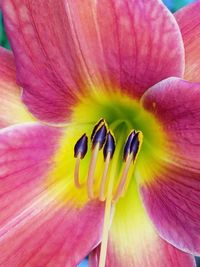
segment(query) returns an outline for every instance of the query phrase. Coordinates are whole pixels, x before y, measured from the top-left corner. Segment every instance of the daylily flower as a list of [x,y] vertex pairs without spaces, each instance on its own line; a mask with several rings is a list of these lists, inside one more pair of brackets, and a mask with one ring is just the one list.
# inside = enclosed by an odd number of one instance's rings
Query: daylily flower
[[[0,92],[1,96],[0,117],[0,169],[0,266],[8,267],[41,266],[74,267],[90,252],[89,266],[126,267],[162,266],[166,267],[195,266],[194,256],[200,253],[200,140],[200,86],[199,82],[200,59],[199,54],[200,36],[200,2],[190,5],[176,14],[177,23],[174,17],[160,1],[156,0],[63,0],[57,1],[0,0],[7,31],[14,55],[1,48],[0,53]],[[15,63],[16,65],[17,83],[15,76]]]

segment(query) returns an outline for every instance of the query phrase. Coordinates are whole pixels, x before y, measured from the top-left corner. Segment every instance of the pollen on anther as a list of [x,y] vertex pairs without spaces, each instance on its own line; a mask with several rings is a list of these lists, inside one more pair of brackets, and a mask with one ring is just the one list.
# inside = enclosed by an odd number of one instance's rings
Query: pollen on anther
[[140,144],[140,142],[139,138],[140,132],[137,132],[134,136],[132,141],[131,144],[130,150],[132,154],[133,152],[133,158],[135,158],[138,152]]
[[95,125],[92,132],[91,137],[91,141],[92,141],[94,136],[96,132],[100,127],[100,125],[101,127],[103,123],[104,125],[105,121],[102,117]]
[[110,154],[110,158],[111,160],[115,151],[115,145],[116,147],[115,140],[115,139],[112,133],[109,131],[107,135],[106,142],[104,146],[103,153],[104,155],[104,159],[105,161],[108,154],[109,152]]
[[125,144],[124,149],[123,157],[124,161],[126,161],[128,156],[131,152],[131,145],[134,137],[136,133],[136,131],[134,130],[132,130],[127,139]]
[[76,143],[74,147],[74,156],[76,159],[79,155],[82,160],[85,156],[87,152],[88,148],[88,138],[86,134],[83,134],[80,138]]
[[92,140],[92,145],[93,149],[96,145],[97,144],[99,144],[99,148],[100,150],[103,146],[106,140],[107,134],[107,128],[105,123],[96,131]]
[[76,142],[74,149],[74,157],[76,158],[76,162],[74,172],[74,183],[77,188],[81,188],[81,186],[82,186],[80,182],[79,177],[80,161],[84,158],[87,152],[88,146],[88,136],[87,138],[86,134],[83,134],[80,139]]

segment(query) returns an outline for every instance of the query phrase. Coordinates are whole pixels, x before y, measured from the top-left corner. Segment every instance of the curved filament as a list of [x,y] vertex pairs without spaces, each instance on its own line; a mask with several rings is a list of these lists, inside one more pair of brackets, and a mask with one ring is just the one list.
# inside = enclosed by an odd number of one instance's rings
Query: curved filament
[[108,153],[106,158],[104,170],[101,181],[100,189],[99,198],[100,201],[104,201],[105,199],[105,193],[104,195],[106,180],[107,176],[109,167],[109,164],[111,159],[111,155],[112,154]]
[[87,182],[87,186],[88,194],[89,199],[93,199],[94,197],[93,187],[94,181],[94,177],[95,169],[97,161],[98,154],[100,145],[98,142],[92,151],[92,154],[89,167]]

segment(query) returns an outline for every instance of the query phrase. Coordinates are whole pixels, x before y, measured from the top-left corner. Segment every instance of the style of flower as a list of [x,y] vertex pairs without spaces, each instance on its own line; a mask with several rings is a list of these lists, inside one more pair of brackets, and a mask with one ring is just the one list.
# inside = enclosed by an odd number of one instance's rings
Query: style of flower
[[194,256],[200,253],[200,85],[199,81],[200,61],[199,53],[200,41],[200,0],[175,14],[175,18],[159,0],[44,0],[0,0],[6,27],[14,56],[9,52],[1,48],[0,53],[0,92],[1,96],[0,119],[0,266],[7,267],[42,266],[55,267],[74,267],[89,253],[89,266],[126,267],[162,266],[167,267],[186,267],[195,266]]

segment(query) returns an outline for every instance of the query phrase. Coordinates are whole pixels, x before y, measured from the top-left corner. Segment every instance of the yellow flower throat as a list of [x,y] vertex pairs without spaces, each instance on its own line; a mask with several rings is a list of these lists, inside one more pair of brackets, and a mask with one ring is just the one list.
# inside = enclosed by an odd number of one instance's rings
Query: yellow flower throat
[[[75,158],[74,171],[74,186],[80,190],[85,187],[86,191],[87,199],[105,201],[105,209],[99,267],[105,267],[108,237],[112,207],[125,195],[133,179],[137,179],[139,183],[146,182],[150,182],[148,174],[145,170],[150,165],[155,166],[156,161],[163,156],[164,150],[163,148],[165,139],[160,125],[151,114],[144,110],[141,103],[124,95],[113,93],[106,93],[102,92],[101,94],[95,94],[89,97],[82,99],[74,110],[72,121],[78,122],[81,129],[84,125],[84,129],[79,135],[74,143],[74,154]],[[87,166],[81,170],[81,165]],[[159,165],[154,168],[160,168]]]
[[[114,136],[109,129],[104,119],[100,119],[98,123],[94,127],[93,131],[91,135],[92,151],[89,167],[87,181],[87,188],[88,196],[91,200],[95,198],[93,189],[94,185],[95,168],[97,164],[98,154],[103,147],[104,165],[100,185],[100,189],[98,195],[99,201],[105,201],[108,194],[107,191],[105,194],[105,188],[110,164],[114,154],[115,150],[115,140]],[[124,162],[125,162],[123,170],[117,186],[116,191],[113,195],[113,201],[116,202],[124,193],[126,187],[128,187],[127,182],[128,174],[132,163],[134,163],[139,152],[142,141],[142,133],[132,130],[128,137],[126,142],[124,146],[123,157]],[[86,134],[83,135],[77,142],[74,148],[74,155],[77,160],[76,161],[75,169],[74,174],[74,183],[77,188],[82,188],[79,179],[79,170],[81,159],[85,158],[88,148],[88,138]]]
[[166,149],[166,137],[160,123],[156,120],[154,116],[145,110],[140,102],[120,93],[102,92],[91,93],[84,97],[82,95],[74,108],[73,107],[71,121],[66,128],[66,132],[61,139],[60,148],[54,160],[56,166],[47,184],[56,184],[56,189],[51,191],[63,204],[69,200],[79,208],[83,206],[90,200],[99,200],[105,203],[105,209],[100,261],[99,266],[104,267],[105,263],[108,237],[111,217],[111,210],[112,206],[119,202],[129,189],[134,180],[138,183],[148,183],[152,182],[153,173],[160,168],[159,159],[164,158],[168,155]]

